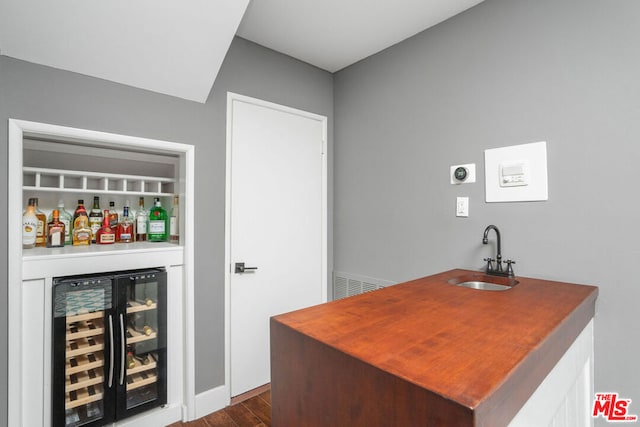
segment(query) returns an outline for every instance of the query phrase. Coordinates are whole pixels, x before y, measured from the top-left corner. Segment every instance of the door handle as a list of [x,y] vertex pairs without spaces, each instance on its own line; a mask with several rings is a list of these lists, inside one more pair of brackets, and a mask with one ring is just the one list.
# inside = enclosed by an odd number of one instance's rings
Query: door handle
[[111,388],[113,384],[114,364],[114,349],[115,341],[114,343],[113,324],[113,319],[111,314],[109,314],[109,324],[110,340],[109,344],[110,348],[109,374],[108,381],[108,387]]
[[258,269],[258,267],[246,267],[244,262],[239,262],[235,263],[235,273],[245,273],[247,270],[254,271]]
[[121,343],[121,354],[120,373],[120,377],[119,384],[122,385],[124,384],[125,364],[125,349],[126,351],[125,344],[125,327],[124,322],[123,315],[124,314],[120,313],[120,321]]

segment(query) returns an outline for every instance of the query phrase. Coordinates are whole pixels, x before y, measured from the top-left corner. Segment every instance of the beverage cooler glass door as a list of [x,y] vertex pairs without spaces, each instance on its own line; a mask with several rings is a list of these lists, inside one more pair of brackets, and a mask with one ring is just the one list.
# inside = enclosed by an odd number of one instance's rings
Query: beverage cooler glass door
[[122,334],[120,352],[121,363],[118,374],[119,396],[125,396],[118,399],[117,419],[124,418],[166,403],[166,273],[162,268],[128,273],[117,277],[119,306],[118,315]]
[[114,338],[116,333],[115,314],[112,308],[112,277],[94,277],[55,279],[53,295],[53,369],[52,413],[54,427],[98,426],[112,421],[115,415],[113,401],[114,393],[109,390],[115,387],[115,377],[114,366],[115,358]]

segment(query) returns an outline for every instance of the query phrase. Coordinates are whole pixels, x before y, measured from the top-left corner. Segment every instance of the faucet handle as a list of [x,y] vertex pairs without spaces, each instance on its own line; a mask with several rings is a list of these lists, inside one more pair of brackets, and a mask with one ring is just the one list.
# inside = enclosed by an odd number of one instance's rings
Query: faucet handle
[[512,269],[512,264],[516,264],[515,260],[507,259],[505,261],[507,265],[507,273],[509,276],[513,276],[514,274],[513,267]]
[[486,271],[489,272],[493,271],[494,267],[493,268],[493,263],[495,260],[495,259],[488,257],[490,258],[484,258],[483,260],[487,262]]

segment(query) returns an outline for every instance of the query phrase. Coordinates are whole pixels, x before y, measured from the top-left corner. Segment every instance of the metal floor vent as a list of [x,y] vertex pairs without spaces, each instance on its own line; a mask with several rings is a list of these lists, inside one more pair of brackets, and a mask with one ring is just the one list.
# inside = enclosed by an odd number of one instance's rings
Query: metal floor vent
[[395,282],[342,272],[334,271],[333,274],[333,299],[335,300],[372,291],[396,284]]

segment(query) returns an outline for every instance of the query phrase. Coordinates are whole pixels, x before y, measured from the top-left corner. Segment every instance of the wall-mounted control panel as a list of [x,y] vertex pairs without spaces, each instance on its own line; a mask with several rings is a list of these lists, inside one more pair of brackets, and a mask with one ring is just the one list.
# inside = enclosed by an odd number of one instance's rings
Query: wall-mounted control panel
[[500,172],[499,179],[501,187],[525,186],[529,184],[530,177],[529,164],[525,159],[524,161],[507,162],[499,164]]
[[476,169],[475,164],[464,164],[462,165],[454,165],[450,167],[450,184],[457,184],[476,183]]
[[486,202],[507,202],[548,200],[547,159],[546,142],[531,143],[485,150],[485,170]]

